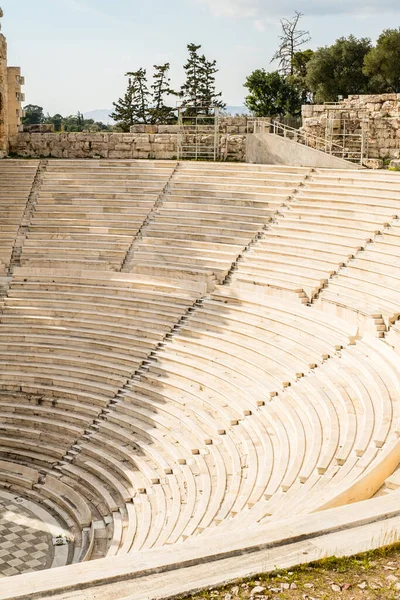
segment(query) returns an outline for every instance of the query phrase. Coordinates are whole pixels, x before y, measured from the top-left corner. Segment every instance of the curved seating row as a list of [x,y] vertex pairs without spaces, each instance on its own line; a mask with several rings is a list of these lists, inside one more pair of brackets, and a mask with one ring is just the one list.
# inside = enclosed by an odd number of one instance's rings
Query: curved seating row
[[[270,297],[247,301],[243,292],[218,288],[172,337],[141,377],[132,379],[109,410],[97,420],[94,432],[85,436],[75,445],[69,461],[59,468],[79,490],[105,486],[115,498],[119,497],[133,507],[127,527],[128,535],[122,538],[119,553],[183,541],[188,537],[218,528],[246,527],[273,517],[306,512],[333,501],[339,492],[345,493],[356,479],[382,460],[387,450],[397,441],[400,412],[400,372],[394,352],[375,338],[355,340],[354,331],[341,321],[325,317],[315,309],[288,302],[283,304]],[[86,482],[88,470],[98,484]],[[284,373],[278,387],[281,368]]]
[[232,279],[240,285],[256,284],[265,286],[271,294],[282,296],[295,293],[306,302],[314,299],[337,271],[389,225],[395,217],[400,216],[400,191],[396,179],[387,183],[386,178],[370,173],[360,175],[355,172],[322,172],[313,173],[299,190],[295,198],[281,213],[274,224],[268,229],[263,238],[244,255]]
[[336,356],[275,398],[264,407],[258,409],[273,426],[280,420],[284,434],[271,439],[274,452],[267,484],[255,502],[248,502],[247,509],[239,514],[234,513],[220,525],[220,530],[241,529],[273,519],[284,519],[287,514],[302,514],[359,499],[367,498],[374,485],[380,486],[379,478],[370,480],[358,497],[353,496],[353,484],[377,467],[384,469],[388,454],[398,445],[400,408],[399,382],[400,372],[396,355],[376,338],[370,337],[342,350],[340,356]]
[[[0,387],[9,392],[24,392],[40,399],[40,405],[29,406],[12,404],[1,406],[1,431],[0,446],[9,447],[26,461],[30,458],[43,464],[56,462],[108,404],[165,336],[197,301],[198,293],[180,288],[165,281],[131,275],[84,272],[39,271],[28,276],[24,269],[17,269],[0,315]],[[15,441],[19,432],[24,432],[19,444]],[[43,426],[37,427],[38,416]]]
[[129,271],[192,278],[198,278],[212,272],[220,283],[224,279],[236,258],[244,248],[270,220],[278,209],[289,199],[293,192],[309,173],[309,169],[253,165],[217,165],[190,163],[179,163],[162,206],[135,244],[133,259],[127,267]]
[[33,267],[94,269],[119,271],[132,243],[167,183],[177,163],[161,161],[59,161],[49,161],[42,183],[36,208],[21,257],[21,265]]
[[[87,488],[87,470],[124,501],[132,501],[135,515],[129,526],[132,537],[122,540],[124,551],[177,542],[216,525],[259,501],[284,458],[276,458],[281,452],[287,457],[288,436],[297,435],[278,412],[273,419],[265,416],[271,401],[287,387],[354,341],[356,331],[337,320],[326,321],[321,313],[294,303],[283,304],[271,298],[247,301],[243,294],[217,289],[170,339],[142,376],[132,379],[113,404],[95,423],[95,430],[75,444],[68,461],[60,466],[60,471],[70,477],[71,464],[76,487],[81,490]],[[279,322],[285,322],[285,327],[279,332]]]
[[367,331],[375,332],[382,337],[387,329],[400,315],[400,279],[398,273],[398,268],[400,264],[400,220],[397,219],[372,243],[343,269],[331,279],[329,285],[320,295],[315,304],[319,308],[329,314],[334,314],[358,323]]
[[21,161],[7,160],[2,160],[0,163],[0,277],[6,274],[8,270],[13,249],[26,206],[38,168],[38,161],[26,161],[21,164]]
[[[400,202],[396,180],[376,173],[317,171],[309,179],[309,169],[248,165],[138,163],[134,161],[51,162],[22,256],[25,268],[16,268],[0,308],[0,484],[45,505],[67,523],[75,539],[73,562],[174,544],[196,535],[211,536],[213,532],[233,532],[275,519],[304,514],[378,494],[383,480],[376,472],[390,469],[399,447],[400,389],[398,299],[395,290],[398,238],[396,217]],[[156,205],[137,237],[129,264],[121,264],[136,234],[121,244],[117,260],[86,251],[104,243],[101,224],[109,207],[114,220],[123,200],[126,214],[157,188],[157,195],[170,182],[162,201]],[[357,319],[351,319],[352,298],[366,314],[377,308],[391,326],[384,341],[368,334]],[[317,310],[344,273],[352,276],[343,299],[347,311],[336,313]],[[230,282],[205,293],[210,277],[222,281],[243,249],[273,217],[274,221],[263,240],[246,252]],[[76,221],[85,212],[85,201],[95,215],[92,230],[75,233]],[[301,289],[306,303],[320,293],[312,306],[302,306],[291,292]],[[45,239],[42,258],[29,250]],[[358,250],[371,238],[375,239],[364,252]],[[120,243],[110,235],[109,249]],[[94,264],[93,271],[75,268]],[[321,292],[321,278],[330,285]],[[335,276],[341,262],[348,266]]]

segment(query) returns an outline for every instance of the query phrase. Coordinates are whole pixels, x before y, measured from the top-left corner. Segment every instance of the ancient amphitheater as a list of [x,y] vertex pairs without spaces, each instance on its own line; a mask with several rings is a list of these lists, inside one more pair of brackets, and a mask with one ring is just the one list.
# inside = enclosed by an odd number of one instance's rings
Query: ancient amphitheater
[[5,160],[0,161],[0,577],[0,599],[45,598],[88,600],[163,598],[278,565],[305,561],[329,553],[358,551],[396,538],[399,525],[400,433],[400,177],[398,173],[351,170],[329,170],[261,165],[156,161]]

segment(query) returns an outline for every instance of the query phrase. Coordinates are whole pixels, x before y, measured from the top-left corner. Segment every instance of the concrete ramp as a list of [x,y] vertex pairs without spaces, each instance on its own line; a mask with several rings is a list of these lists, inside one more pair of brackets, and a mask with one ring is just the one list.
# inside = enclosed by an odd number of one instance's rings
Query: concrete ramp
[[258,133],[247,136],[247,162],[257,164],[282,164],[295,166],[308,167],[346,169],[363,169],[361,165],[351,162],[309,147],[278,135],[267,133]]

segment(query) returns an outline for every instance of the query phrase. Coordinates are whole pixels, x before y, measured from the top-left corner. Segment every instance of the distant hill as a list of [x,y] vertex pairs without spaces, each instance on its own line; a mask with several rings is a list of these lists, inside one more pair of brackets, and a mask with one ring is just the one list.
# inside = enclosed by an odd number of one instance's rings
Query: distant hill
[[225,110],[228,113],[232,115],[237,115],[235,114],[242,115],[249,115],[249,109],[245,106],[227,106]]
[[[92,119],[102,122],[106,124],[113,124],[114,122],[109,116],[113,109],[98,109],[84,113],[84,117],[87,119]],[[247,107],[243,106],[227,106],[225,110],[228,114],[233,115],[237,114],[242,115],[249,114]]]
[[93,119],[97,122],[98,121],[102,122],[106,124],[113,124],[114,122],[109,116],[113,109],[99,109],[95,110],[84,113],[84,118],[87,119]]

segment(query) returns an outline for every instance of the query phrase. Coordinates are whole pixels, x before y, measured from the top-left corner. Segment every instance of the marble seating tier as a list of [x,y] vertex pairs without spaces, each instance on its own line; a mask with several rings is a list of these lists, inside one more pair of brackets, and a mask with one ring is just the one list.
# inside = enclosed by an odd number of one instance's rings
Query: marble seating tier
[[368,499],[372,504],[399,489],[400,437],[400,301],[397,268],[400,263],[400,179],[396,174],[273,166],[155,161],[6,161],[0,161],[0,312],[0,502],[25,502],[22,520],[27,524],[32,514],[53,516],[39,541],[51,548],[35,569],[107,558],[112,569],[127,555],[148,557],[158,549],[178,549],[195,538],[210,549],[217,534],[230,539],[291,518],[301,522],[312,514]]

